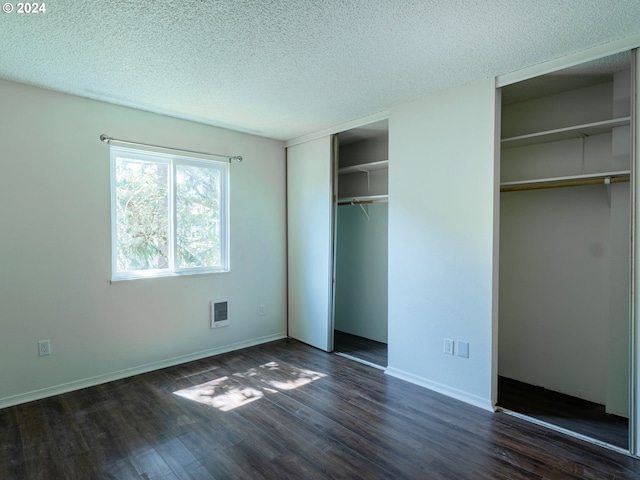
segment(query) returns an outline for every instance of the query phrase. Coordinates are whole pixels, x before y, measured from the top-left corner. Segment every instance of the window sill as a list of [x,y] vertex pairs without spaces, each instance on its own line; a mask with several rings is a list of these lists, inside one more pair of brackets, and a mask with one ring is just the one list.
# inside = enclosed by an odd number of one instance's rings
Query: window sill
[[179,277],[199,275],[212,274],[229,273],[231,269],[207,269],[205,270],[202,269],[198,270],[189,270],[177,272],[153,271],[134,273],[121,274],[117,276],[113,276],[110,280],[111,284],[115,283],[126,282],[134,280],[150,279],[172,277]]

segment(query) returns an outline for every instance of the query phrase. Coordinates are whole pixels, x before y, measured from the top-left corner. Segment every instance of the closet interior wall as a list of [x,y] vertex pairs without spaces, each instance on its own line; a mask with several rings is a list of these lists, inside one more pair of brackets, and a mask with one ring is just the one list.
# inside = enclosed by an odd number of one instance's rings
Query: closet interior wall
[[[499,375],[604,405],[607,412],[628,417],[629,380],[630,216],[630,183],[600,185],[546,189],[502,193],[500,198]],[[628,124],[586,133],[577,132],[574,138],[538,140],[511,147],[505,139],[524,135],[629,116],[630,94],[630,73],[626,70],[614,73],[609,80],[540,97],[502,104],[501,183],[630,170],[630,137]]]
[[[388,171],[386,163],[388,159],[388,134],[344,144],[340,141],[339,154],[337,223],[336,244],[336,280],[334,322],[334,329],[340,331],[384,343],[388,340],[387,332],[388,226],[388,206],[386,199],[388,192]],[[374,196],[376,203],[369,203]]]

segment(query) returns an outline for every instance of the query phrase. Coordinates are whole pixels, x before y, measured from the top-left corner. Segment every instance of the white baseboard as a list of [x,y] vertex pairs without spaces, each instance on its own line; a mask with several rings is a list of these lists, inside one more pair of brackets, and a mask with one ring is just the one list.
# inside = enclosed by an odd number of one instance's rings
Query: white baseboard
[[253,346],[281,339],[286,338],[286,332],[239,342],[232,344],[196,352],[114,372],[74,381],[0,399],[0,409],[73,391],[137,375],[172,366]]
[[409,382],[464,402],[489,411],[494,412],[494,407],[490,399],[486,399],[430,380],[389,366],[385,371],[386,374]]

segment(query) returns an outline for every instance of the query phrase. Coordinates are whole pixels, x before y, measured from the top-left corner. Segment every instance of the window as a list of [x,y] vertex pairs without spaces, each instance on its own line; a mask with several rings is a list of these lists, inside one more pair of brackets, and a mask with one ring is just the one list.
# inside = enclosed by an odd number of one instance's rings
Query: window
[[111,147],[112,247],[112,280],[118,280],[195,273],[228,271],[228,163],[117,147]]

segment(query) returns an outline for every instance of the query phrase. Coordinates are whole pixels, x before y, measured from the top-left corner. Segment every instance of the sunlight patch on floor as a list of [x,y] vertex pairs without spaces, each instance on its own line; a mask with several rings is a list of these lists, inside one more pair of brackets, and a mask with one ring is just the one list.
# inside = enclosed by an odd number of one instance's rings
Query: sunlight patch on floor
[[174,392],[175,395],[213,407],[225,412],[248,404],[264,397],[266,393],[273,394],[298,388],[327,375],[307,369],[302,369],[292,366],[284,366],[274,362],[269,362],[255,368],[251,368],[243,372],[237,372],[230,376],[225,376],[197,385]]

